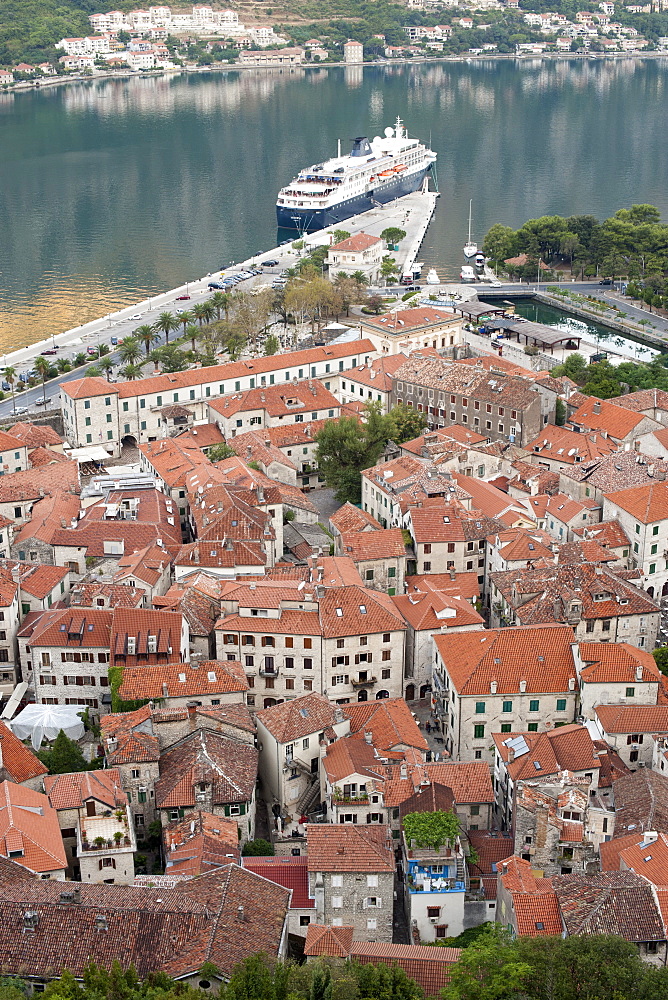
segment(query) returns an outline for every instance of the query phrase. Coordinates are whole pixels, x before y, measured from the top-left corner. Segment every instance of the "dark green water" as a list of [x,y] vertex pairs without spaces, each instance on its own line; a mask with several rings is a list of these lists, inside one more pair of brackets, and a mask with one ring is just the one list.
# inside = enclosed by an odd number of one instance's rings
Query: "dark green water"
[[95,82],[0,97],[0,350],[30,342],[52,331],[59,331],[272,246],[276,238],[274,207],[277,190],[301,167],[335,152],[337,138],[379,133],[398,115],[438,152],[438,180],[442,195],[420,257],[446,278],[458,274],[467,227],[469,197],[473,199],[473,231],[479,240],[495,221],[518,227],[529,216],[591,212],[602,218],[632,202],[652,202],[668,217],[668,159],[665,154],[667,60],[627,60],[440,63],[410,66],[214,74]]

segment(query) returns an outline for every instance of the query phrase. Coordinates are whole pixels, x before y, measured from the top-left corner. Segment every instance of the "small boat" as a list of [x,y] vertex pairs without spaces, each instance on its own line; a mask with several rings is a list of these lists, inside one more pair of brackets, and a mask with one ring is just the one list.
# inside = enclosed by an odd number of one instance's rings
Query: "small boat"
[[462,282],[472,282],[477,280],[477,276],[473,267],[466,265],[464,265],[461,270],[460,274],[460,278]]
[[428,272],[426,278],[426,283],[430,285],[440,285],[441,282],[435,269],[431,268]]
[[478,252],[475,257],[475,264],[478,269],[483,269],[485,265],[485,258],[483,252]]
[[474,257],[478,252],[478,248],[476,244],[471,241],[471,225],[472,203],[472,199],[470,199],[469,210],[468,238],[467,242],[463,248],[464,255],[468,258]]

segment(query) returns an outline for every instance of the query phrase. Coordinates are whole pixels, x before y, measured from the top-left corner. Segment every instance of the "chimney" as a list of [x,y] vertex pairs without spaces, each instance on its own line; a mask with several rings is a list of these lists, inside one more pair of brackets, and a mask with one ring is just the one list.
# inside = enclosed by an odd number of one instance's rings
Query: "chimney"
[[600,414],[601,409],[601,405],[599,400],[596,400],[593,405],[593,413],[596,414]]
[[75,888],[73,892],[73,901],[76,905],[81,903],[81,892],[80,888]]
[[237,909],[237,917],[239,921],[245,921],[245,916],[244,909],[243,905],[239,905]]
[[187,705],[188,719],[189,723],[194,723],[195,721],[197,706],[195,703],[188,703]]
[[641,682],[643,678],[643,669],[642,665],[637,665],[635,672],[635,679],[637,682]]
[[520,693],[525,693],[526,691],[526,687],[527,683],[526,680],[520,680],[519,687]]
[[169,696],[169,692],[167,684],[163,682],[162,687],[162,689],[163,697],[167,697]]
[[365,737],[365,741],[368,745],[372,745],[373,741],[373,733],[370,731],[366,731],[364,734]]
[[490,693],[492,694],[496,694],[497,692],[497,682],[496,680],[492,680],[490,684]]
[[570,677],[568,683],[568,687],[569,691],[573,691],[575,688],[575,679],[574,677]]
[[408,776],[407,765],[405,762],[402,762],[400,766],[400,775],[401,779],[407,779]]
[[98,914],[95,919],[96,927],[97,931],[108,931],[108,923],[106,915],[102,914]]

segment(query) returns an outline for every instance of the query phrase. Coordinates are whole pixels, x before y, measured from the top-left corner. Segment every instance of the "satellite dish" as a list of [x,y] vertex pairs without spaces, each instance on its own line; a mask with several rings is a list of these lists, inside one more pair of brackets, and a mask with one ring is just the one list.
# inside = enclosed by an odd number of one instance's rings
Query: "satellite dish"
[[393,128],[389,126],[385,128],[384,133],[385,137],[388,138],[393,137],[394,133],[394,129]]

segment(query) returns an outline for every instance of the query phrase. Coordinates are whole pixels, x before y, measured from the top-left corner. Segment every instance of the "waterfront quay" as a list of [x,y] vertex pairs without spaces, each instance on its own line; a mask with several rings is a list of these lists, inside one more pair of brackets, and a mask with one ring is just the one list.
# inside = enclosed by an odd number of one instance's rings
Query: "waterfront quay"
[[[218,281],[223,275],[234,275],[254,266],[262,271],[236,286],[240,291],[257,290],[270,287],[280,273],[296,266],[303,255],[313,248],[332,243],[334,230],[343,229],[353,235],[362,232],[378,237],[385,228],[396,227],[407,232],[398,251],[390,252],[400,273],[413,268],[423,239],[436,207],[438,194],[427,190],[426,186],[422,189],[323,230],[302,236],[296,231],[293,238],[268,250],[256,253],[245,260],[158,294],[72,329],[50,336],[44,340],[3,355],[2,367],[11,366],[21,373],[44,351],[56,351],[59,358],[70,358],[89,347],[105,344],[110,347],[110,357],[114,356],[118,344],[140,325],[155,323],[162,312],[189,309],[210,297],[209,283]],[[48,402],[56,405],[60,385],[86,375],[87,366],[82,366],[47,383]],[[39,386],[19,394],[20,413],[29,413],[44,393]],[[0,403],[0,419],[9,417],[13,411],[11,399]],[[162,336],[155,346],[165,342]]]

